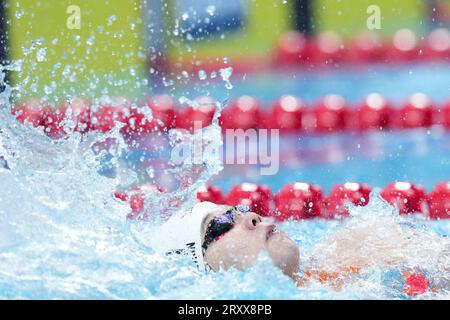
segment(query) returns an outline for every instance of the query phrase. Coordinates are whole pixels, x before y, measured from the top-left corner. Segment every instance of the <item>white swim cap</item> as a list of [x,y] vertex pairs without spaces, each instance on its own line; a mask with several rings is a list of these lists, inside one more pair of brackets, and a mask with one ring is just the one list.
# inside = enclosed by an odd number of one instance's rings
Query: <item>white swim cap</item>
[[202,202],[195,205],[191,211],[178,213],[173,216],[166,222],[162,226],[158,228],[156,233],[151,240],[151,245],[154,250],[160,253],[178,253],[190,255],[197,264],[200,269],[206,270],[206,266],[204,262],[202,247],[201,227],[205,217],[210,213],[217,212],[222,207],[211,202]]

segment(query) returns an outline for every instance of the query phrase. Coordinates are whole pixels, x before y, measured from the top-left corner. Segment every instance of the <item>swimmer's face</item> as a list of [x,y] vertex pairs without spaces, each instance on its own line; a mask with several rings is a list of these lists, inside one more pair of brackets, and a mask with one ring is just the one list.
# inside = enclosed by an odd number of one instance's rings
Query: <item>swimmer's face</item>
[[[207,263],[214,271],[221,269],[227,269],[234,267],[239,270],[243,270],[251,266],[263,250],[266,250],[274,263],[278,267],[287,275],[292,277],[298,272],[299,266],[299,250],[296,244],[283,232],[277,229],[271,221],[251,212],[252,213],[240,214],[235,217],[233,227],[221,237],[210,244],[207,249],[204,256]],[[204,236],[209,223],[213,218],[230,208],[224,206],[225,210],[220,213],[211,214],[206,217],[202,226],[202,236]]]

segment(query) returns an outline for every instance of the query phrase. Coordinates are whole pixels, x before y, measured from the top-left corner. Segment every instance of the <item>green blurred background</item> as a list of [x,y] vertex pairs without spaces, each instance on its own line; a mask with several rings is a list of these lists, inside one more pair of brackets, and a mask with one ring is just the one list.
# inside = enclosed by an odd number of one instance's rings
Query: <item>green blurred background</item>
[[[13,60],[23,60],[23,72],[11,74],[14,82],[23,84],[22,98],[33,96],[55,98],[67,96],[87,96],[136,94],[139,88],[138,84],[144,80],[145,51],[142,45],[142,20],[139,0],[92,1],[94,0],[45,0],[41,1],[27,0],[17,0],[10,3],[9,11],[10,25],[10,55]],[[66,22],[70,15],[66,10],[69,5],[79,5],[81,17],[81,29],[68,29]]]
[[427,1],[419,0],[336,0],[316,0],[313,8],[315,16],[320,17],[317,21],[317,27],[319,31],[328,30],[334,30],[344,36],[351,36],[355,33],[366,29],[367,13],[367,8],[372,5],[376,5],[380,7],[382,20],[382,28],[378,31],[384,35],[388,35],[401,28],[409,28],[419,33],[424,32],[426,28],[427,14]]

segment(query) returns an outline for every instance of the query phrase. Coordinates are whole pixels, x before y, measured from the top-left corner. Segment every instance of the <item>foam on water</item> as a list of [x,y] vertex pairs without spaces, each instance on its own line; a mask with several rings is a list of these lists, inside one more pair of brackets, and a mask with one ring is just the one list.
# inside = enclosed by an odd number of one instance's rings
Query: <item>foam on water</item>
[[[292,281],[275,268],[266,254],[262,254],[253,267],[245,272],[235,270],[205,274],[199,271],[193,262],[181,256],[162,256],[155,253],[146,243],[160,220],[126,222],[128,207],[111,195],[119,182],[117,178],[106,178],[98,173],[100,157],[92,151],[93,144],[107,138],[117,139],[118,143],[113,155],[118,158],[125,147],[117,130],[105,135],[80,136],[73,132],[67,139],[53,141],[37,129],[19,124],[11,115],[9,100],[14,89],[5,84],[5,90],[0,96],[0,155],[4,156],[11,170],[0,168],[0,298],[136,298],[141,299],[168,298],[295,299],[340,298],[398,298],[398,292],[386,285],[382,275],[388,270],[396,267],[421,268],[442,278],[448,277],[449,255],[449,241],[426,228],[423,221],[399,218],[385,202],[374,194],[368,206],[363,208],[351,207],[352,217],[346,222],[287,222],[282,226],[300,245],[303,265],[316,264],[323,268],[343,262],[344,257],[351,265],[353,257],[345,249],[337,257],[333,239],[340,237],[361,255],[371,254],[373,258],[363,278],[350,280],[342,290],[337,292],[319,283],[313,282],[302,288],[297,288]],[[184,210],[193,204],[196,189],[222,170],[222,162],[211,156],[200,166],[184,163],[176,169],[176,177],[189,182],[166,194],[156,193],[148,194],[145,203],[146,210],[156,216],[172,206],[173,210]],[[204,129],[202,144],[206,145],[222,143],[216,112],[213,125]],[[358,230],[370,230],[366,248],[355,246],[355,237],[359,236]],[[388,250],[390,257],[394,256],[400,260],[402,266],[394,266],[382,255],[382,250]],[[449,298],[448,290],[431,297]],[[175,133],[175,142],[181,137]]]

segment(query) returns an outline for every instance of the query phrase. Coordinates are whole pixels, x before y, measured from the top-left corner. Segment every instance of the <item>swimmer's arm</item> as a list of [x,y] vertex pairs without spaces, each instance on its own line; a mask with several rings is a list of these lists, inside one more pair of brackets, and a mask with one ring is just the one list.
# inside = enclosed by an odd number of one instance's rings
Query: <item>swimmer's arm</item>
[[308,281],[306,280],[308,279],[301,278],[299,275],[295,274],[297,275],[293,275],[292,278],[294,282],[297,287],[305,287]]
[[331,289],[336,291],[340,291],[348,280],[352,274],[358,274],[360,268],[352,267],[341,269],[341,272],[330,272],[314,270],[315,271],[306,271],[303,277],[298,274],[296,274],[291,277],[294,281],[297,287],[305,287],[311,280],[316,281],[319,283],[327,285]]

